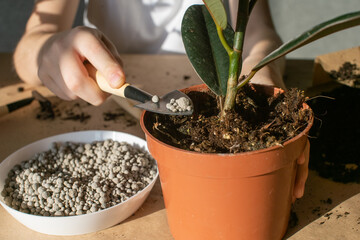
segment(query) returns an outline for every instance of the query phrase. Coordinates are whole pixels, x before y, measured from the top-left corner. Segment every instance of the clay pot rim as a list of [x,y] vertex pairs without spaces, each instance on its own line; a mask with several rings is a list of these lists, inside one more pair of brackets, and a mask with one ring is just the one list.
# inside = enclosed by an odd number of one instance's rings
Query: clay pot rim
[[[144,132],[146,137],[150,136],[149,137],[156,142],[171,149],[189,154],[198,155],[207,155],[211,156],[215,155],[236,156],[243,156],[253,154],[257,154],[274,151],[284,147],[292,143],[303,136],[307,134],[310,130],[313,124],[314,115],[312,111],[312,113],[308,122],[307,126],[302,132],[288,140],[284,142],[281,146],[277,145],[270,147],[257,150],[237,153],[203,153],[192,151],[182,149],[165,143],[161,141],[152,135],[147,129],[144,122],[145,116],[148,112],[149,111],[144,110],[141,115],[140,122],[141,127]],[[267,85],[256,84],[252,84],[252,85],[262,87],[273,87],[273,88],[278,90],[283,91],[282,89],[275,87]],[[304,110],[305,109],[310,109],[309,105],[305,103],[303,105]],[[206,85],[204,84],[199,84],[201,85],[197,85],[189,87],[190,88],[197,87],[195,86]],[[187,90],[185,89],[181,89],[180,91]]]

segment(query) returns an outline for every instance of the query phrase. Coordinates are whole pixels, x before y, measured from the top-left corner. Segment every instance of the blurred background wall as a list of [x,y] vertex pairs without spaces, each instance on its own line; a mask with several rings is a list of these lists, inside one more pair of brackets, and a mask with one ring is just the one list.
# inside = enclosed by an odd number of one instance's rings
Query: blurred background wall
[[[360,0],[269,0],[274,21],[277,29],[284,42],[289,40],[316,24],[331,18],[348,12],[360,10]],[[26,22],[31,12],[34,0],[0,0],[0,52],[12,52],[14,49],[25,28]],[[360,27],[356,27],[332,35],[311,44],[288,55],[288,58],[301,58],[306,59],[313,58],[318,55],[356,46],[360,46]],[[82,2],[74,25],[81,25],[82,21],[82,14],[84,5]]]
[[[13,52],[15,48],[17,43],[21,37],[25,29],[26,23],[31,13],[35,0],[0,0],[0,52]],[[73,26],[82,25],[82,20],[84,5],[83,0],[81,2],[76,19]]]
[[[360,0],[269,0],[271,11],[276,28],[284,42],[288,41],[317,24],[332,18],[349,12],[360,11]],[[344,49],[356,46],[360,46],[360,26],[359,26],[333,34],[312,43],[287,55],[288,58],[313,58],[319,55]]]

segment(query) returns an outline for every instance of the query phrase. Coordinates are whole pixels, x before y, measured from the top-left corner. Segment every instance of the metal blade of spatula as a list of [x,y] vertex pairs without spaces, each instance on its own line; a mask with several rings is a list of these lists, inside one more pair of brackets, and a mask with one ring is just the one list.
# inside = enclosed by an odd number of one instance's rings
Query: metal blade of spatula
[[102,90],[111,94],[141,102],[140,104],[136,105],[136,107],[149,111],[161,114],[174,115],[191,115],[193,112],[193,104],[191,99],[185,94],[177,90],[171,92],[159,98],[158,96],[150,94],[127,83],[121,87],[117,89],[112,88],[108,83],[101,73],[89,64],[85,64],[90,76],[96,80],[98,85]]
[[[193,111],[193,104],[190,98],[185,94],[177,90],[175,90],[161,97],[160,98],[158,102],[154,102],[153,100],[147,101],[143,103],[136,105],[136,107],[147,110],[148,111],[154,112],[162,114],[175,115],[192,115]],[[183,109],[181,110],[178,109]]]

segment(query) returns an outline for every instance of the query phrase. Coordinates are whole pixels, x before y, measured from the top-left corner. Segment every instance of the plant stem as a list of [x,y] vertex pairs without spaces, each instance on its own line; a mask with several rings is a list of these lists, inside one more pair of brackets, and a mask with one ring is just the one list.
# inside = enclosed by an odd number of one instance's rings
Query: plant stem
[[220,110],[220,113],[223,109],[224,103],[224,97],[219,95],[217,97]]
[[242,87],[249,82],[256,73],[258,70],[254,70],[250,72],[250,73],[245,79],[238,83],[237,88],[236,86],[237,90],[237,91]]
[[227,111],[234,108],[235,103],[235,99],[237,91],[237,81],[239,74],[240,69],[241,71],[241,62],[242,62],[241,58],[242,52],[240,51],[236,51],[234,48],[234,50],[230,57],[229,76],[227,84],[227,90],[224,103],[224,108],[223,108],[221,113],[221,117],[224,117]]
[[227,90],[225,98],[224,107],[220,114],[221,119],[224,119],[226,112],[234,108],[235,104],[235,99],[238,89],[237,84],[238,86],[238,79],[241,72],[242,66],[242,56],[245,32],[248,20],[249,2],[248,0],[239,0],[238,6],[237,21],[235,33],[234,37],[234,41],[233,50],[229,56],[230,57],[229,62],[229,76],[227,84]]
[[229,56],[231,55],[232,51],[232,50],[228,44],[223,34],[222,28],[220,26],[216,25],[217,32],[220,40],[222,44]]

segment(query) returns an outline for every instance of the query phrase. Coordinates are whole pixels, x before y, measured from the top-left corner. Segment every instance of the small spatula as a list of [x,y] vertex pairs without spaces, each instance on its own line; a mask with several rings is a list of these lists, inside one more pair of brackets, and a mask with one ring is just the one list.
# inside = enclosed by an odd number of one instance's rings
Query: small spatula
[[[111,94],[141,102],[141,103],[134,106],[148,111],[149,111],[161,114],[174,115],[192,115],[193,111],[193,104],[191,99],[185,94],[177,90],[171,92],[159,98],[155,95],[152,95],[146,92],[127,83],[121,87],[117,89],[112,88],[108,83],[102,74],[98,71],[90,64],[85,64],[90,76],[96,80],[98,85],[102,90]],[[182,99],[184,97],[188,107],[186,110],[184,107],[182,111],[176,110],[172,110],[169,106]]]

